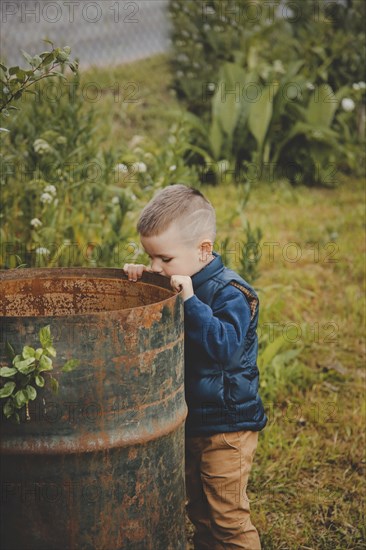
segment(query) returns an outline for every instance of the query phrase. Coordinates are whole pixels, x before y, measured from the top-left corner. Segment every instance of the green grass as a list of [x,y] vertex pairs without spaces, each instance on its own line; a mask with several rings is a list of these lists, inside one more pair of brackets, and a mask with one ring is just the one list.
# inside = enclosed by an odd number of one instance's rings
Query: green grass
[[86,100],[90,89],[90,96],[99,99],[91,104],[97,111],[99,115],[98,131],[104,136],[103,148],[114,147],[120,143],[128,142],[136,135],[142,135],[158,142],[166,137],[169,125],[175,120],[171,110],[178,108],[178,103],[174,92],[171,88],[171,77],[166,55],[158,55],[151,58],[120,66],[106,69],[90,69],[82,74],[82,83]]
[[[253,521],[260,532],[263,548],[267,550],[341,550],[365,548],[365,522],[363,505],[365,493],[365,414],[364,267],[364,190],[362,182],[339,177],[340,185],[332,190],[301,186],[294,188],[284,181],[253,184],[246,214],[253,228],[259,226],[263,232],[261,248],[260,277],[255,283],[261,298],[261,332],[264,344],[270,329],[275,336],[285,332],[287,340],[284,351],[298,350],[296,357],[272,361],[262,369],[261,376],[266,385],[262,389],[270,421],[261,435],[248,491],[252,502]],[[89,71],[83,75],[83,82],[97,81],[102,90],[100,101],[94,105],[99,115],[98,132],[104,136],[103,147],[108,148],[130,140],[137,134],[158,141],[166,137],[178,103],[170,88],[171,78],[166,57],[158,57],[111,69]],[[218,222],[218,245],[229,236],[232,249],[244,239],[239,216],[234,216],[239,194],[236,185],[204,186],[203,191],[216,207]],[[131,103],[122,95],[135,90],[138,101]],[[238,259],[231,255],[231,265],[235,269]],[[110,89],[119,89],[117,101]],[[291,330],[300,335],[295,342]],[[128,83],[134,84],[127,90]]]
[[[277,391],[271,391],[275,399],[266,404],[270,414],[269,424],[261,435],[249,493],[253,500],[252,508],[253,520],[260,531],[263,547],[267,549],[365,549],[364,511],[363,507],[365,492],[365,427],[364,266],[365,241],[363,232],[364,214],[363,209],[364,191],[362,182],[344,179],[337,189],[330,190],[301,187],[293,189],[284,184],[261,184],[252,190],[246,213],[251,223],[263,229],[261,275],[256,285],[259,289],[262,307],[261,323],[272,323],[274,328],[301,327],[302,331],[295,344],[301,349],[291,373],[281,373],[291,391],[287,391],[280,378]],[[222,233],[240,241],[240,227],[227,227],[224,213],[235,207],[235,187],[225,188],[207,188],[206,193],[218,209],[219,226]],[[298,262],[286,260],[286,246],[295,241],[299,252]],[[271,256],[265,243],[277,243]]]

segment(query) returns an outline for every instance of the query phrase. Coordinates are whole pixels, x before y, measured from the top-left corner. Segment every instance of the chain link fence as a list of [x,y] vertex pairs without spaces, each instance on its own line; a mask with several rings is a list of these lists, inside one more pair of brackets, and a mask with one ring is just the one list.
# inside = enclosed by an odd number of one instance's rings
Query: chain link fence
[[32,55],[48,49],[42,40],[46,38],[52,41],[57,47],[70,46],[72,51],[72,58],[79,58],[81,67],[108,65],[116,65],[147,57],[157,53],[166,52],[169,48],[169,33],[168,0],[56,0],[52,1],[14,0],[0,2],[1,20],[0,58],[8,65],[24,65],[25,61],[21,53],[21,49]]

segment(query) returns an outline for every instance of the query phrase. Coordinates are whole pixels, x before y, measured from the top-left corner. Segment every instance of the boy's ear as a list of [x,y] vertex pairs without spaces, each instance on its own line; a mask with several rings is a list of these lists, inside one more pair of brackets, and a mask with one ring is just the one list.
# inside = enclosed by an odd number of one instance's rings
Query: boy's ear
[[200,252],[200,260],[203,261],[207,261],[208,257],[212,255],[213,249],[213,243],[208,239],[202,240],[199,246]]

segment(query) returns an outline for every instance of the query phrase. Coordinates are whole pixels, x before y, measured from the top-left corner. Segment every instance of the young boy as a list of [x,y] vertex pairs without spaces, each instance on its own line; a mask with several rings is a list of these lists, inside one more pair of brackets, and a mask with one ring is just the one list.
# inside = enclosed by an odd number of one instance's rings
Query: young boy
[[172,288],[182,292],[184,303],[185,331],[185,389],[188,412],[186,424],[186,465],[187,513],[195,528],[194,543],[196,550],[230,550],[239,549],[256,550],[261,548],[257,531],[251,522],[246,488],[258,439],[258,431],[265,427],[267,419],[258,393],[257,342],[258,297],[250,285],[234,272],[224,267],[220,256],[212,251],[216,230],[214,209],[199,191],[182,185],[173,185],[163,189],[143,209],[137,226],[142,244],[151,261],[151,267],[127,263],[123,268],[130,281],[136,281],[146,269],[170,278]]

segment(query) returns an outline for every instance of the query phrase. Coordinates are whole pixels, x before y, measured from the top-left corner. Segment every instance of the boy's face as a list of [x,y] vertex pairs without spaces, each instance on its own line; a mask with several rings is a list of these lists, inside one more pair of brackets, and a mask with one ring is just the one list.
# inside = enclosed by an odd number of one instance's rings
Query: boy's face
[[151,267],[153,271],[167,277],[174,275],[183,275],[192,276],[203,268],[212,258],[208,250],[212,251],[211,245],[207,246],[202,246],[202,242],[208,244],[209,241],[204,240],[196,245],[189,243],[185,243],[182,237],[182,232],[174,223],[169,226],[167,230],[156,236],[141,236],[141,243],[151,260]]

